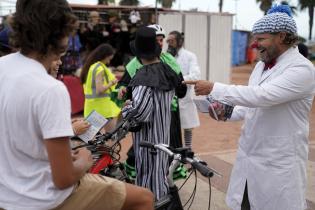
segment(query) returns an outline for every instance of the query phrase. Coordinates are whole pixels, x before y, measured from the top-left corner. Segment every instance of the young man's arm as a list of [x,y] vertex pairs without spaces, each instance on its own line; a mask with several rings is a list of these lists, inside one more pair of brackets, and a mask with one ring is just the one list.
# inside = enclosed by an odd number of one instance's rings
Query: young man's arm
[[61,138],[46,139],[44,141],[47,151],[52,173],[52,178],[54,183],[57,188],[62,189],[68,188],[78,182],[80,179],[92,165],[93,163],[92,157],[90,151],[84,148],[78,150],[71,154],[71,150],[69,141],[68,137],[59,137]]
[[48,89],[37,96],[34,106],[34,110],[37,114],[38,124],[41,130],[41,134],[43,137],[43,144],[45,145],[51,170],[52,181],[58,189],[64,189],[73,185],[80,179],[92,164],[92,159],[89,151],[83,150],[76,154],[73,159],[68,136],[73,135],[73,132],[71,122],[71,106],[70,99],[65,86],[58,82],[57,82]]

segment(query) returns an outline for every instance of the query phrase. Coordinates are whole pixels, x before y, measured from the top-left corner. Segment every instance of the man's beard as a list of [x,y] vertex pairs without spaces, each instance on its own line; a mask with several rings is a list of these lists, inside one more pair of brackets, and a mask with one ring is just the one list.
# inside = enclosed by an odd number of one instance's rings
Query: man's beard
[[[268,48],[262,48],[258,49],[260,52],[260,60],[264,62],[265,63],[269,63],[273,60],[277,58],[279,55],[279,50],[274,46],[272,46]],[[262,51],[264,52],[261,52]]]
[[177,55],[178,51],[178,49],[173,47],[169,46],[167,50],[167,52],[174,56],[175,57]]

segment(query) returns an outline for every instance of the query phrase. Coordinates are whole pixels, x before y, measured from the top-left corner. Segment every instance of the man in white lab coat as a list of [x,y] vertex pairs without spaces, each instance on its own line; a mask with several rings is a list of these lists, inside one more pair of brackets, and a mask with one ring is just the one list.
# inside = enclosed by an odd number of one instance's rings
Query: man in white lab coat
[[[200,79],[200,69],[198,64],[196,55],[194,53],[187,50],[183,47],[184,39],[183,34],[177,31],[173,31],[169,33],[167,40],[168,46],[168,52],[174,56],[181,69],[182,75],[183,73],[184,80],[196,80]],[[195,103],[193,101],[193,86],[188,84],[187,88],[186,97],[178,99],[179,103],[180,117],[181,126],[184,130],[184,138],[186,147],[191,147],[192,143],[192,129],[200,125],[199,118]]]
[[315,72],[313,64],[300,54],[295,44],[297,40],[297,33],[296,24],[292,17],[290,8],[282,5],[272,7],[266,15],[255,23],[252,31],[254,36],[255,46],[260,54],[261,60],[255,67],[250,77],[248,86],[222,84],[205,81],[188,81],[187,84],[195,84],[195,91],[197,95],[205,95],[210,94],[218,100],[224,100],[236,105],[230,120],[244,120],[235,164],[232,172],[226,200],[228,206],[235,210],[243,209],[266,210],[301,210],[307,208],[305,195],[306,187],[306,167],[308,156],[309,115],[312,105],[315,86]]

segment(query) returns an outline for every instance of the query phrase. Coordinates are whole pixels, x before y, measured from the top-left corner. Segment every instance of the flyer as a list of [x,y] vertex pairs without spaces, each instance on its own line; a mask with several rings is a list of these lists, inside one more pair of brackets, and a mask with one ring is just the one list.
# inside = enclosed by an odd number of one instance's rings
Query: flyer
[[84,133],[80,135],[77,136],[85,142],[88,143],[88,141],[92,140],[99,131],[105,126],[108,121],[108,120],[94,110],[84,119],[89,122],[90,126],[88,130]]

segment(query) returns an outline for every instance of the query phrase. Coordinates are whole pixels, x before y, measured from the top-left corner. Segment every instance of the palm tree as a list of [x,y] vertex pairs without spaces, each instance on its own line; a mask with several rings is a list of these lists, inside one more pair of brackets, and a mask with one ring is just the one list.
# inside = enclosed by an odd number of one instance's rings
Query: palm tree
[[223,1],[224,0],[219,0],[219,12],[222,13]]
[[299,0],[300,9],[303,10],[307,8],[308,9],[309,17],[309,35],[308,39],[311,40],[312,36],[312,30],[313,26],[314,14],[315,1],[313,0]]
[[260,3],[260,8],[264,13],[266,15],[268,10],[271,8],[273,1],[274,0],[256,0],[257,3]]
[[161,3],[163,8],[171,8],[173,3],[177,0],[155,0],[159,3]]
[[118,3],[121,5],[129,5],[138,6],[139,4],[139,0],[122,0]]
[[115,0],[98,0],[98,4],[100,5],[101,4],[108,5],[108,3],[115,3]]
[[138,1],[140,0],[120,0],[119,4],[122,5],[129,5],[138,6],[140,2]]
[[295,6],[290,5],[287,1],[281,1],[282,6],[283,5],[286,5],[290,7],[291,10],[293,15],[297,15],[297,7]]

